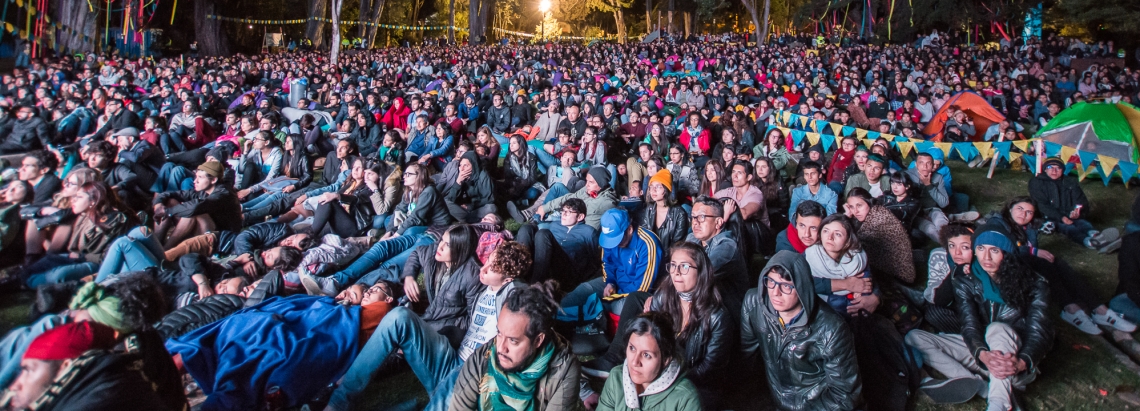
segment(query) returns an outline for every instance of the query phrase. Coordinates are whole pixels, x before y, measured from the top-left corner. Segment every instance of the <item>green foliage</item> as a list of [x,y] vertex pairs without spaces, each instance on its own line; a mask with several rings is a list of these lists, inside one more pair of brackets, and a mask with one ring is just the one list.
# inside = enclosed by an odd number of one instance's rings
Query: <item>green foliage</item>
[[1046,20],[1056,21],[1063,26],[1073,25],[1072,31],[1088,33],[1094,36],[1104,33],[1106,37],[1122,39],[1140,34],[1140,2],[1133,0],[1060,0],[1052,7],[1046,7],[1047,12]]
[[546,13],[546,17],[540,24],[535,27],[534,32],[538,39],[553,39],[563,35],[562,30],[558,20],[553,17],[552,13]]
[[633,0],[586,0],[586,4],[588,8],[606,13],[611,13],[619,9],[624,9],[632,7]]
[[695,0],[696,6],[696,10],[695,14],[698,21],[708,21],[722,13],[717,13],[730,5],[724,0]]

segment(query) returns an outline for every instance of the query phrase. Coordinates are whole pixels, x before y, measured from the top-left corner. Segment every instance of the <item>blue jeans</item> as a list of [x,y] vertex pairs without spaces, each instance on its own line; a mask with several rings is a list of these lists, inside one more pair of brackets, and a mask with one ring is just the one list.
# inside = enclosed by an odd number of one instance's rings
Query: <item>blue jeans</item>
[[[546,193],[543,204],[545,205],[553,200],[564,196],[570,194],[569,190],[564,184],[560,183],[556,183],[550,186]],[[546,210],[548,214],[552,210]]]
[[1130,299],[1126,293],[1122,293],[1111,299],[1108,305],[1109,308],[1123,315],[1126,320],[1136,323],[1140,323],[1140,306]]
[[98,265],[81,259],[73,259],[65,254],[49,254],[24,269],[27,274],[26,284],[30,288],[34,288],[51,283],[60,283],[79,279],[88,275],[93,274],[99,269]]
[[376,371],[389,355],[402,348],[407,362],[416,376],[431,395],[432,401],[428,408],[435,408],[441,400],[446,403],[457,375],[457,371],[463,362],[446,337],[439,334],[420,317],[405,307],[396,307],[383,318],[344,376],[341,384],[333,394],[328,405],[332,409],[347,410],[352,402],[357,399],[375,375]]
[[1072,241],[1083,246],[1085,238],[1087,238],[1090,231],[1095,231],[1095,228],[1087,221],[1083,219],[1073,220],[1073,224],[1065,224],[1060,221],[1055,221],[1056,227],[1058,231],[1067,237]]
[[274,199],[279,198],[278,194],[272,193],[265,193],[257,197],[242,203],[242,210],[245,211],[256,209],[269,205]]
[[160,170],[156,183],[151,187],[152,192],[158,193],[183,190],[188,190],[193,188],[193,179],[192,181],[193,172],[184,167],[171,162],[166,162]]
[[415,247],[433,243],[431,237],[423,234],[406,234],[402,236],[378,242],[345,269],[333,275],[333,279],[343,288],[359,281],[363,283],[365,279],[371,279],[373,285],[376,279],[381,279],[392,282],[398,282],[400,271]]
[[165,258],[165,253],[162,247],[149,229],[144,233],[144,227],[137,227],[124,236],[117,239],[109,246],[106,252],[95,281],[101,283],[113,275],[129,272],[144,270],[148,267],[158,266]]
[[21,372],[20,364],[26,350],[30,344],[35,338],[49,330],[69,322],[69,318],[63,315],[49,314],[42,317],[29,326],[19,327],[12,330],[0,341],[0,384],[6,387],[11,385]]
[[535,154],[538,160],[543,166],[542,171],[545,172],[549,167],[559,165],[560,163],[557,157],[547,152],[543,148],[531,146],[528,149],[530,152]]

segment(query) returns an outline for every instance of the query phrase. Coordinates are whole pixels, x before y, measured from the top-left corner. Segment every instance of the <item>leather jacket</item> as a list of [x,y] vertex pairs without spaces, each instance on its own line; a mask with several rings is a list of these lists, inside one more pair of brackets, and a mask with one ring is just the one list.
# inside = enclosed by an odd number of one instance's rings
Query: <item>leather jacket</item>
[[1017,355],[1026,362],[1026,373],[1035,373],[1040,362],[1049,351],[1053,343],[1054,331],[1048,312],[1049,298],[1049,288],[1046,280],[1039,275],[1034,274],[1036,281],[1032,290],[1027,291],[1033,295],[1029,306],[1022,309],[1017,309],[1008,305],[984,299],[981,281],[974,274],[954,275],[953,282],[955,297],[955,307],[962,322],[961,334],[968,348],[977,361],[979,367],[986,368],[978,357],[980,352],[988,349],[985,338],[988,325],[995,322],[1000,322],[1011,326],[1018,334],[1021,344]]
[[773,400],[777,408],[785,410],[853,410],[861,403],[861,383],[855,352],[853,333],[844,319],[816,296],[810,269],[804,257],[792,251],[779,251],[760,272],[767,273],[775,266],[783,267],[790,275],[804,310],[785,326],[771,304],[766,288],[761,287],[749,290],[746,294],[742,311],[741,342],[746,364],[756,364],[757,354],[762,358]]
[[673,245],[685,240],[689,230],[689,218],[684,209],[679,206],[670,207],[667,212],[664,222],[658,227],[656,223],[658,207],[654,204],[648,204],[643,209],[638,226],[647,227],[657,235],[663,250],[667,249]]
[[[726,371],[739,341],[736,337],[737,326],[731,323],[733,317],[729,316],[727,311],[723,305],[709,314],[708,328],[700,327],[698,319],[692,319],[690,324],[698,327],[685,341],[679,340],[687,369],[686,377],[697,387],[705,408],[715,408],[715,404],[720,402],[717,398],[722,391],[725,384]],[[660,298],[654,298],[650,310],[661,311]]]

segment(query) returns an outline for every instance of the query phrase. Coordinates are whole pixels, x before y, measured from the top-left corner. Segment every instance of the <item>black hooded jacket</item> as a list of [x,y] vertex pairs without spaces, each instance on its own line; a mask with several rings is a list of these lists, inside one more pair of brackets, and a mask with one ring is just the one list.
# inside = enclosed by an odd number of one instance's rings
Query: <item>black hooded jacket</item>
[[789,324],[783,324],[778,312],[774,309],[767,289],[763,287],[748,290],[742,311],[741,342],[747,364],[755,364],[756,356],[762,357],[770,390],[777,408],[785,410],[852,410],[859,405],[862,390],[852,331],[844,319],[816,296],[810,268],[802,255],[791,251],[779,251],[761,271],[761,279],[775,267],[782,267],[792,279],[802,310]]
[[[472,175],[461,183],[457,183],[455,180],[443,181],[441,190],[447,202],[458,205],[464,205],[474,210],[489,204],[494,204],[494,190],[492,179],[481,167],[476,154],[472,151],[468,151],[460,158],[469,160],[472,166]],[[460,161],[459,158],[452,161]]]

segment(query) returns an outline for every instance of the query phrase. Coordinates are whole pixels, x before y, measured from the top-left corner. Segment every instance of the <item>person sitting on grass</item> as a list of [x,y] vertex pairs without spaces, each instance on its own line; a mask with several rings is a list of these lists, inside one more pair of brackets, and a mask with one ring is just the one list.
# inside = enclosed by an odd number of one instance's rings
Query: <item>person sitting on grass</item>
[[1036,201],[1039,211],[1048,223],[1054,224],[1059,232],[1074,242],[1102,253],[1111,253],[1120,248],[1121,242],[1118,230],[1114,226],[1098,232],[1085,218],[1091,211],[1089,202],[1075,177],[1065,177],[1065,163],[1059,158],[1051,157],[1044,161],[1043,172],[1028,181],[1029,195]]
[[989,224],[979,228],[973,237],[974,257],[969,273],[952,278],[955,295],[955,306],[962,325],[961,334],[936,334],[919,329],[909,332],[905,338],[907,345],[921,352],[925,364],[945,376],[944,380],[929,379],[923,382],[922,391],[938,404],[962,403],[979,394],[988,399],[988,410],[1020,409],[1021,405],[1015,394],[1014,388],[1022,389],[1036,378],[1041,362],[1052,346],[1054,331],[1048,312],[1049,287],[1045,280],[1022,262],[1005,227],[999,224]]
[[156,225],[156,236],[166,249],[172,248],[184,239],[216,230],[240,231],[242,227],[241,208],[237,197],[222,180],[225,168],[222,163],[215,161],[208,161],[197,167],[192,190],[167,192],[158,194],[153,203]]
[[350,404],[359,397],[372,379],[376,377],[381,364],[394,352],[401,349],[413,372],[433,398],[428,409],[445,409],[449,395],[464,361],[480,348],[489,343],[499,334],[498,324],[505,304],[520,288],[514,281],[530,269],[531,259],[524,246],[515,242],[503,242],[493,251],[479,273],[479,280],[484,287],[469,315],[471,322],[458,347],[452,345],[449,337],[439,333],[421,317],[405,307],[396,307],[377,325],[376,332],[370,336],[340,382],[328,405],[327,410],[349,409]]

